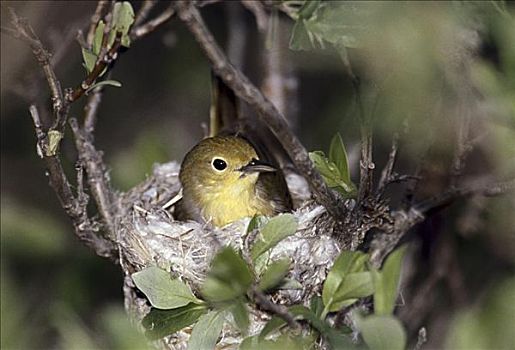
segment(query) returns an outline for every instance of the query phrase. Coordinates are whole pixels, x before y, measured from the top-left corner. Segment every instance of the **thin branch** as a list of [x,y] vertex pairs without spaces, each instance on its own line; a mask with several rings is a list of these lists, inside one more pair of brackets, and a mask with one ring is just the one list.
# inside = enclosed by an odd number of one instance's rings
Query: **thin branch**
[[425,219],[425,216],[419,211],[412,207],[409,211],[399,210],[391,214],[394,221],[393,228],[389,228],[382,234],[372,241],[370,252],[370,259],[371,263],[374,267],[379,268],[388,254],[395,248],[403,237],[411,228]]
[[241,4],[248,10],[253,13],[254,16],[256,20],[257,26],[259,31],[264,32],[266,29],[268,21],[268,15],[267,15],[263,5],[261,2],[252,0],[241,0]]
[[461,198],[473,195],[494,196],[500,195],[511,191],[515,191],[515,179],[503,182],[491,183],[486,183],[460,188],[452,188],[438,195],[420,202],[414,205],[408,210],[401,210],[391,213],[394,220],[393,228],[385,229],[385,233],[377,237],[371,244],[371,261],[374,266],[380,267],[385,257],[393,250],[408,231],[414,226],[419,223],[436,210],[446,206]]
[[92,135],[95,127],[97,117],[98,110],[102,97],[103,86],[98,88],[99,89],[95,89],[93,93],[88,96],[87,102],[84,108],[84,130],[87,134]]
[[310,160],[305,148],[290,130],[284,118],[269,100],[265,98],[259,89],[254,85],[238,70],[231,64],[216,42],[213,36],[206,26],[199,12],[189,1],[178,1],[177,6],[179,16],[194,36],[210,61],[215,72],[238,96],[259,112],[258,117],[265,123],[281,142],[299,171],[307,180],[318,203],[323,205],[333,217],[337,218],[341,216],[342,206],[338,205],[335,195],[330,191]]
[[2,26],[0,29],[3,34],[13,37],[13,38],[21,40],[22,38],[20,34],[17,30],[11,28],[5,27]]
[[[45,49],[41,42],[25,19],[17,16],[16,12],[11,8],[9,8],[12,23],[17,33],[14,37],[22,40],[29,44],[35,57],[42,69],[46,78],[49,87],[51,92],[52,104],[55,119],[52,129],[55,129],[62,133],[63,133],[68,111],[68,105],[63,98],[63,92],[59,81],[57,78],[50,61],[51,57],[50,53]],[[12,34],[14,30],[3,30],[4,33]]]
[[137,27],[144,22],[147,18],[150,12],[155,6],[157,4],[157,0],[145,0],[138,11],[135,17],[134,26]]
[[[464,116],[463,114],[459,116],[458,124],[458,128],[456,138],[455,150],[450,174],[451,176],[451,186],[456,186],[463,172],[463,168],[465,167],[465,163],[466,157],[472,148],[468,145],[469,139],[470,126],[471,120],[470,111],[467,106],[462,106]],[[463,100],[460,104],[464,104]]]
[[115,202],[114,193],[110,186],[105,167],[101,154],[87,138],[79,128],[76,118],[71,118],[69,122],[75,137],[76,148],[79,154],[79,159],[85,167],[88,177],[88,183],[96,204],[98,210],[108,230],[108,237],[114,240],[115,210]]
[[161,26],[167,22],[175,15],[175,11],[173,7],[173,3],[158,16],[151,20],[145,23],[138,26],[133,26],[130,36],[132,40],[136,40],[141,38],[151,33]]
[[256,288],[253,288],[252,295],[257,305],[261,307],[262,309],[271,313],[278,316],[288,323],[289,327],[293,330],[299,329],[300,327],[299,323],[295,319],[295,318],[284,305],[274,303],[267,298],[267,296]]
[[486,183],[458,188],[451,188],[444,192],[431,198],[422,201],[414,205],[414,208],[422,213],[426,213],[446,206],[460,198],[475,195],[480,195],[489,197],[498,195],[515,190],[515,179],[514,179],[503,182],[491,183]]
[[393,171],[396,159],[398,148],[399,133],[395,133],[392,140],[392,144],[387,163],[383,169],[379,183],[377,192],[378,196],[382,196],[387,184],[392,182],[393,176]]

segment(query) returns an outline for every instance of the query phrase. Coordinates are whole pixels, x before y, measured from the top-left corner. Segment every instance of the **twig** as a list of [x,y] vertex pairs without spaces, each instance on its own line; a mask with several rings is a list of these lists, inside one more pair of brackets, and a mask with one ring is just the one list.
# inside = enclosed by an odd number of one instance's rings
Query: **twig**
[[494,196],[515,190],[515,179],[503,182],[491,183],[487,183],[465,187],[457,188],[451,188],[444,192],[431,198],[422,201],[414,205],[414,208],[422,213],[426,213],[446,206],[459,198],[473,195]]
[[[25,19],[18,17],[13,8],[9,8],[12,23],[15,29],[16,33],[14,37],[22,40],[29,44],[35,57],[42,69],[46,78],[49,87],[51,92],[52,104],[55,120],[52,128],[57,130],[62,133],[63,133],[68,111],[68,106],[63,97],[63,92],[60,83],[55,74],[50,62],[51,56],[49,52],[44,47],[41,42]],[[9,29],[10,30],[3,30],[4,33],[13,34],[13,30]]]
[[262,3],[258,1],[248,0],[241,0],[241,4],[248,10],[253,13],[254,16],[256,20],[257,26],[259,31],[263,32],[266,30],[268,19],[268,17]]
[[307,180],[318,203],[323,205],[333,217],[337,218],[341,216],[342,206],[338,205],[335,195],[330,191],[310,160],[304,147],[290,130],[284,118],[269,100],[238,70],[232,65],[215,41],[211,33],[206,26],[198,11],[190,2],[178,1],[177,6],[179,16],[194,36],[210,61],[215,72],[238,96],[259,112],[258,117],[265,123],[281,142],[283,146],[287,151],[294,164],[300,172]]
[[[450,174],[451,176],[450,182],[452,187],[457,185],[462,174],[465,163],[465,159],[469,152],[471,148],[468,144],[469,140],[470,122],[471,117],[468,108],[464,106],[464,115],[459,116],[458,124],[458,128],[456,138],[455,150]],[[463,100],[460,104],[464,104]]]
[[173,17],[175,13],[172,2],[172,4],[158,16],[151,20],[145,23],[138,26],[133,26],[133,29],[131,31],[130,36],[132,40],[136,40],[141,38],[149,34],[165,23]]
[[495,196],[511,191],[515,191],[515,179],[503,182],[489,183],[460,188],[452,188],[438,195],[420,202],[414,205],[408,210],[400,210],[391,214],[394,219],[393,229],[383,230],[388,231],[376,238],[371,244],[371,261],[374,266],[380,267],[385,257],[396,247],[399,242],[410,229],[436,210],[442,208],[460,198],[472,195]]
[[401,210],[392,213],[391,215],[394,220],[393,228],[382,234],[372,241],[371,245],[370,254],[371,258],[370,259],[371,263],[374,267],[379,268],[388,254],[393,250],[408,231],[415,225],[424,220],[425,216],[419,211],[413,208],[407,211]]
[[96,117],[98,110],[102,97],[102,87],[100,87],[93,92],[93,93],[88,96],[87,102],[84,108],[84,131],[92,136],[95,126],[96,122]]
[[393,175],[393,169],[395,164],[398,148],[399,133],[395,133],[392,140],[392,144],[387,163],[383,169],[379,183],[377,193],[379,197],[383,195],[386,185],[392,181]]
[[295,319],[295,318],[288,310],[284,305],[274,303],[268,299],[264,293],[260,291],[256,288],[253,288],[252,295],[257,305],[263,309],[273,314],[278,316],[288,323],[289,326],[292,330],[299,329],[300,325]]
[[115,238],[114,226],[115,222],[114,216],[115,208],[114,192],[110,187],[101,153],[96,149],[79,128],[76,118],[71,118],[69,122],[75,137],[76,148],[79,154],[79,159],[85,167],[88,177],[88,183],[96,204],[98,210],[108,230],[108,237],[114,240]]
[[157,4],[157,0],[145,0],[138,11],[135,17],[135,20],[133,26],[137,27],[138,26],[147,19],[148,16],[150,12],[155,6]]

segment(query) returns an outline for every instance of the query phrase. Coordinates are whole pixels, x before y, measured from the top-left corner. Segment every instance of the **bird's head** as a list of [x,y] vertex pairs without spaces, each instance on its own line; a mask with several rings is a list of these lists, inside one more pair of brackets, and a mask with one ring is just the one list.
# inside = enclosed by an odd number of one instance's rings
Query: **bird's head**
[[254,148],[242,138],[231,136],[224,137],[217,136],[201,140],[185,157],[181,167],[180,178],[185,196],[193,196],[197,200],[201,200],[207,197],[214,199],[222,193],[232,192],[237,196],[238,192],[247,191],[252,191],[260,172],[272,172],[276,169],[260,160]]

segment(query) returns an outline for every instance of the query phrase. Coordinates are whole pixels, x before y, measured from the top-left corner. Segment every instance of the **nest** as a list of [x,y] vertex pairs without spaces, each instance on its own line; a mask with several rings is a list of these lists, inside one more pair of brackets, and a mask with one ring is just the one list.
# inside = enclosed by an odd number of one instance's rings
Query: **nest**
[[[178,176],[180,167],[177,161],[154,166],[153,173],[146,181],[123,195],[121,204],[125,213],[118,225],[117,231],[121,254],[121,264],[127,276],[125,289],[126,307],[140,320],[151,308],[143,297],[137,291],[129,275],[147,266],[156,265],[168,271],[188,284],[197,296],[212,259],[220,247],[229,246],[241,251],[248,249],[247,234],[248,219],[243,219],[222,228],[218,228],[192,221],[184,222],[173,220],[173,207],[165,209],[163,205],[179,194],[181,188]],[[308,187],[303,178],[293,173],[288,173],[286,179],[293,199],[298,208],[292,213],[298,220],[297,232],[278,243],[270,252],[271,261],[288,258],[292,261],[291,268],[287,277],[297,285],[294,289],[280,289],[271,296],[273,301],[284,305],[299,304],[306,305],[312,296],[320,293],[321,287],[328,271],[340,251],[340,246],[332,234],[333,226],[324,207],[317,205],[311,201]],[[237,331],[228,326],[223,329],[222,338],[217,345],[223,348],[236,346],[243,340]],[[251,324],[248,335],[258,334],[270,316],[256,308],[251,311]],[[166,338],[164,344],[168,347],[179,349],[186,348],[191,329],[187,329]]]

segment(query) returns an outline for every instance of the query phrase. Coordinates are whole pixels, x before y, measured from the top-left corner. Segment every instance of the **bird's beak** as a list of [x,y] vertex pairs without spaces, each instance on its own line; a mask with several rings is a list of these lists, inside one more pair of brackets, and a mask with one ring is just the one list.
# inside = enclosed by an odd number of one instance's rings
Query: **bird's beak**
[[252,159],[248,164],[239,169],[237,170],[239,170],[245,174],[248,174],[256,172],[275,172],[277,169],[270,165],[265,162],[261,161],[257,159]]

